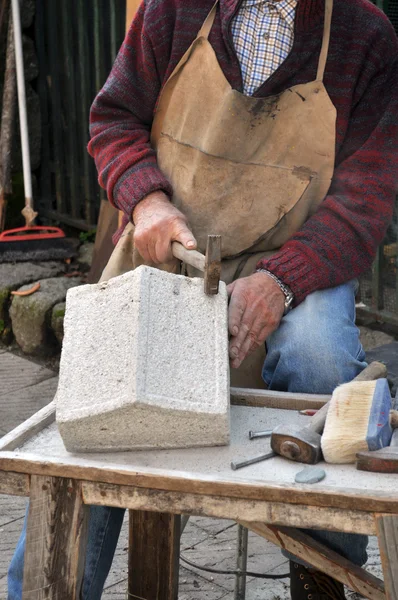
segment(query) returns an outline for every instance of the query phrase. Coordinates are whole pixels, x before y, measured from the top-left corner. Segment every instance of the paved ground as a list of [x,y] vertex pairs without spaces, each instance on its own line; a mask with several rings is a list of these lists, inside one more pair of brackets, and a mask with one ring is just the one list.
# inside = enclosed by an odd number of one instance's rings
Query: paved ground
[[[40,365],[0,349],[0,437],[53,399],[57,383],[56,373]],[[183,557],[198,565],[223,570],[235,569],[236,527],[232,522],[203,518],[191,518],[182,537],[181,551]],[[179,600],[233,600],[234,576],[211,574],[181,562]],[[25,499],[0,495],[0,600],[7,598],[6,572],[22,526],[26,503]],[[266,573],[286,573],[288,569],[287,562],[276,547],[257,536],[250,535],[248,569],[253,572]],[[112,569],[108,578],[103,600],[126,600],[127,559],[127,530],[125,521]],[[289,598],[288,579],[269,581],[262,579],[248,578],[246,600],[283,600]],[[373,538],[370,544],[368,569],[380,578],[381,574],[376,542]]]

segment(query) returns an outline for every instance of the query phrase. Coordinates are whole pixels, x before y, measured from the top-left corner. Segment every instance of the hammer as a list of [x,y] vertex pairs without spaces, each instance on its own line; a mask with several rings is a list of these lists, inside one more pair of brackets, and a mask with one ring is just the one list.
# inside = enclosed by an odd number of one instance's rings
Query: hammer
[[[311,419],[310,424],[301,429],[294,426],[282,424],[276,427],[273,432],[271,438],[271,447],[274,452],[279,455],[294,461],[309,464],[316,464],[322,460],[321,441],[321,435],[325,424],[329,406],[329,401]],[[370,381],[386,377],[387,373],[386,366],[381,363],[373,362],[360,373],[353,381]]]
[[218,294],[221,274],[221,236],[217,235],[209,235],[207,241],[206,256],[195,250],[188,250],[178,242],[172,242],[172,252],[174,257],[195,268],[204,273],[204,290],[206,295],[213,295]]
[[391,473],[398,474],[398,429],[395,429],[392,436],[390,446],[376,451],[365,451],[357,453],[357,469],[362,471],[384,473]]

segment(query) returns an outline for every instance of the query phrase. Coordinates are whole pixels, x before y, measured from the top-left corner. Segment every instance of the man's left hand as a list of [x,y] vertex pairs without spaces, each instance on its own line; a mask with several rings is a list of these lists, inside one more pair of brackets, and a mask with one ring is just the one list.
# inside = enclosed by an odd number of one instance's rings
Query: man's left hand
[[246,357],[257,349],[273,331],[277,329],[283,316],[285,299],[284,294],[276,282],[265,273],[260,272],[236,281],[227,287],[230,299],[229,308],[229,329],[230,337],[229,351],[232,368],[238,368]]

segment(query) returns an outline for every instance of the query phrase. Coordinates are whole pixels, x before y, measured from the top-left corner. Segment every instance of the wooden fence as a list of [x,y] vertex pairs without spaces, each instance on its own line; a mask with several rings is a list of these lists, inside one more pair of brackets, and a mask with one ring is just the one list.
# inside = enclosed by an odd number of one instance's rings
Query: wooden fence
[[105,81],[124,37],[126,13],[126,0],[36,0],[35,38],[39,65],[38,91],[40,98],[42,122],[42,157],[39,178],[39,208],[42,215],[56,221],[84,230],[90,230],[96,226],[100,202],[103,192],[98,186],[96,171],[92,160],[87,153],[89,109],[94,97]]

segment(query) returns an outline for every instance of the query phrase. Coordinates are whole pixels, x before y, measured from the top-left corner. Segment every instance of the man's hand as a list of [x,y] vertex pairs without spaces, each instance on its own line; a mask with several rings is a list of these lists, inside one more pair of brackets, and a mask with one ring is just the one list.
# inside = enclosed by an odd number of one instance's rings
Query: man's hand
[[273,331],[277,329],[283,316],[285,297],[282,291],[275,281],[265,273],[256,273],[248,277],[235,281],[227,287],[230,299],[229,310],[229,329],[230,337],[229,351],[232,368],[238,368],[246,357],[257,349]]
[[195,239],[187,224],[187,219],[177,208],[172,205],[167,195],[160,191],[150,194],[137,205],[133,212],[133,220],[135,224],[134,243],[139,253],[145,261],[151,261],[156,264],[172,262],[171,242],[178,241],[189,250],[195,249],[197,244]]

